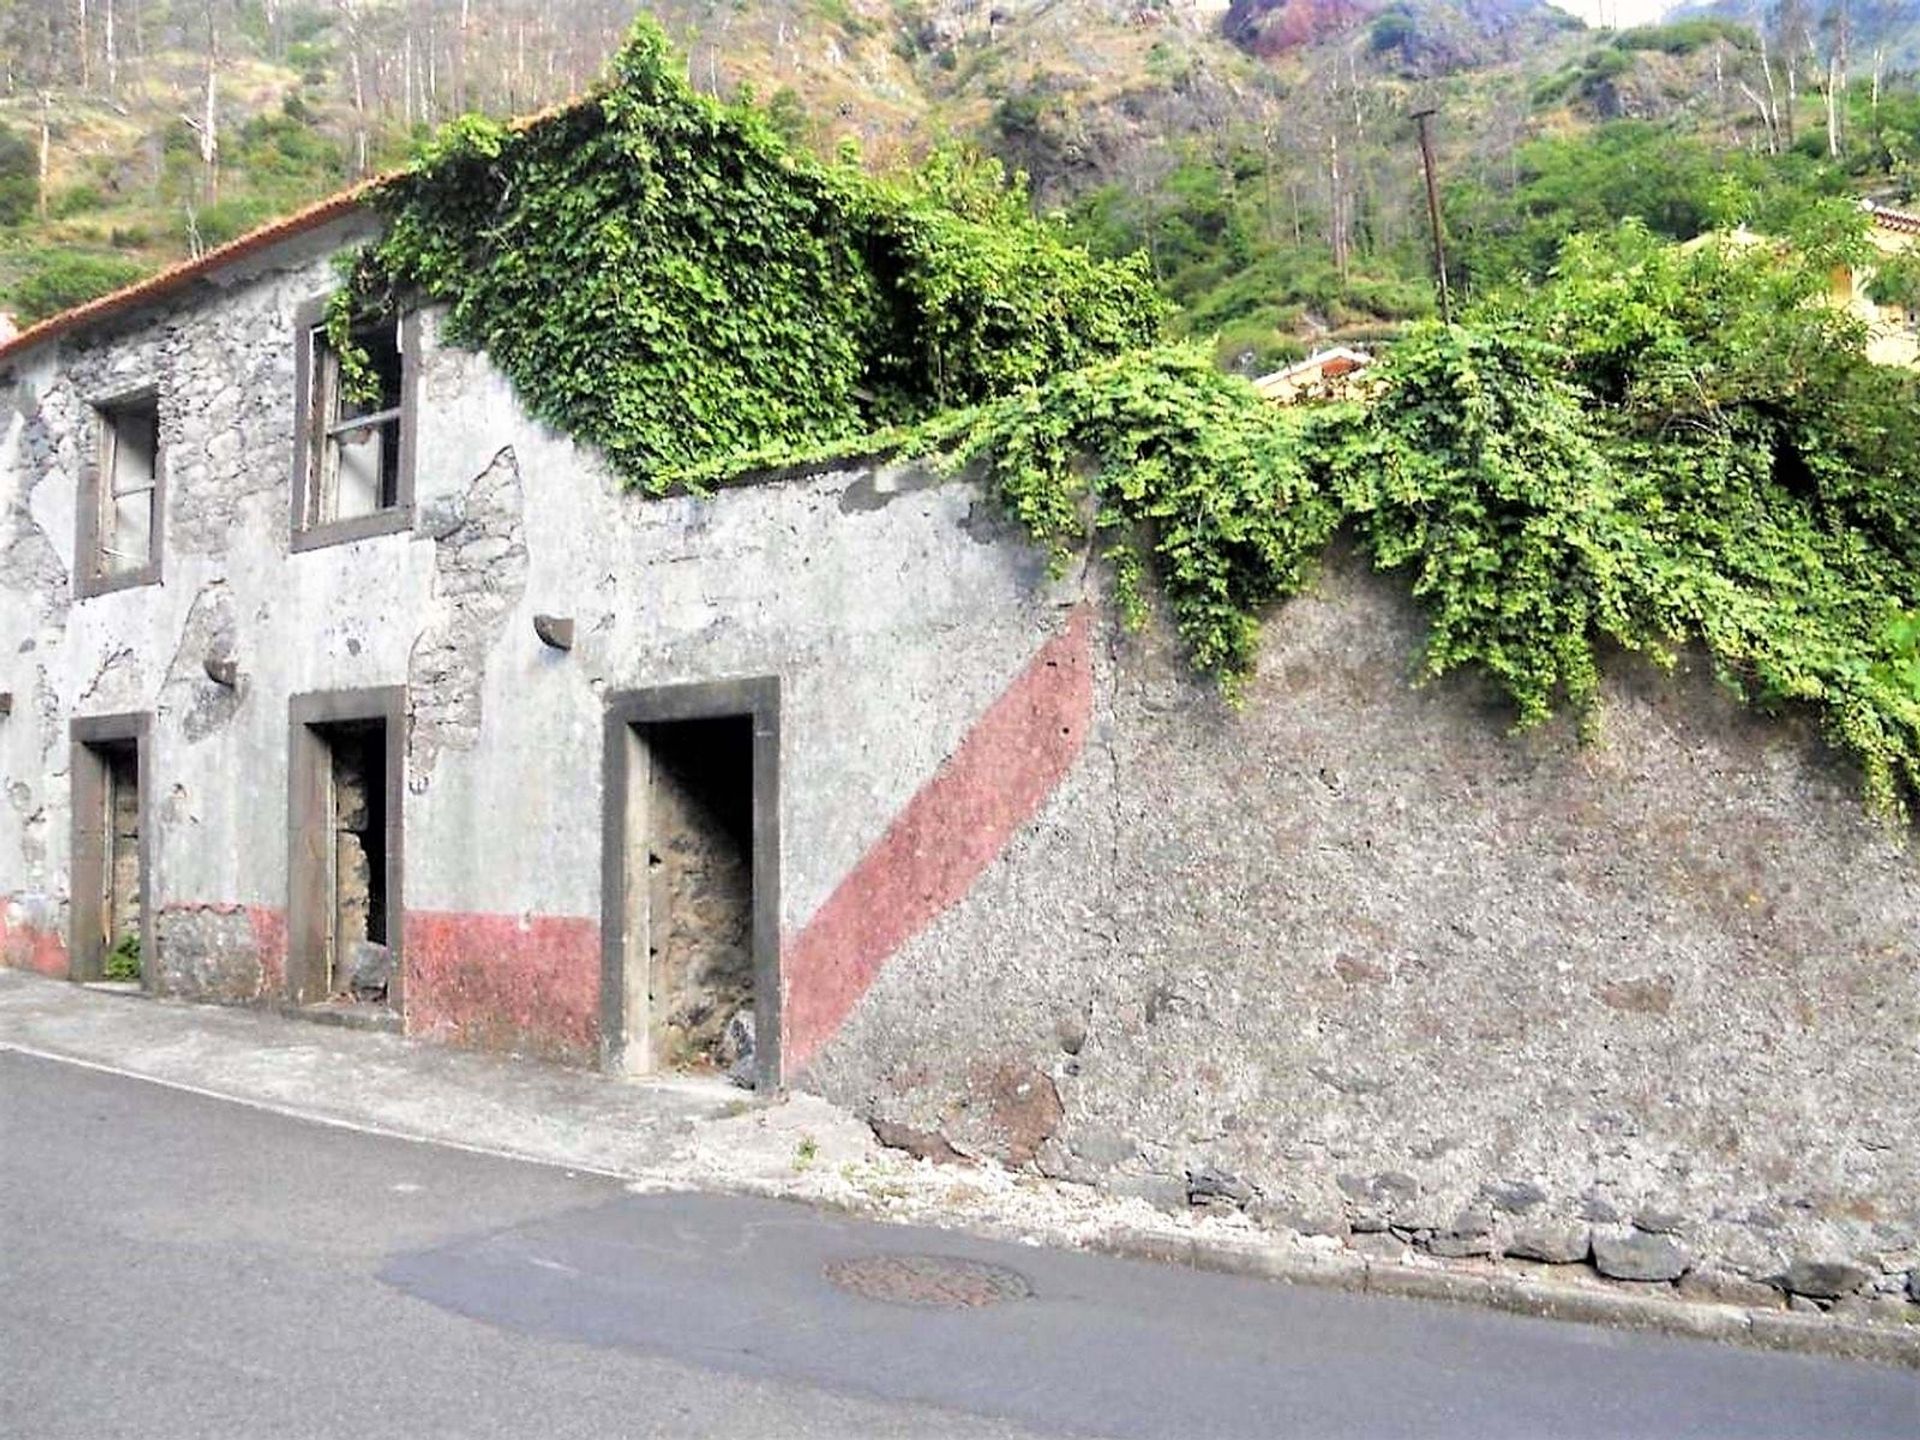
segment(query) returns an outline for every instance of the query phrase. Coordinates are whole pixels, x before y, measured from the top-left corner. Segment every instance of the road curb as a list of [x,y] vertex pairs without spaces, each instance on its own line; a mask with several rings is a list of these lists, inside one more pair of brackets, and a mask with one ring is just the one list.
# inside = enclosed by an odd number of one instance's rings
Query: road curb
[[1335,1252],[1305,1257],[1254,1240],[1225,1242],[1213,1237],[1173,1235],[1151,1230],[1116,1230],[1087,1241],[1085,1248],[1116,1256],[1343,1291],[1483,1307],[1535,1318],[1649,1332],[1920,1369],[1920,1326],[1869,1325],[1838,1319],[1699,1302],[1666,1295],[1619,1293],[1532,1277],[1492,1275],[1452,1270],[1438,1264],[1420,1266]]
[[1897,1327],[1686,1300],[1676,1295],[1621,1293],[1534,1277],[1466,1272],[1437,1263],[1418,1265],[1370,1258],[1343,1251],[1300,1253],[1251,1236],[1228,1238],[1133,1227],[1111,1229],[1080,1238],[1051,1234],[1032,1227],[958,1216],[943,1220],[901,1216],[859,1196],[810,1196],[767,1180],[696,1186],[709,1192],[782,1200],[860,1219],[923,1224],[983,1239],[1032,1244],[1343,1292],[1480,1307],[1530,1318],[1660,1334],[1920,1370],[1920,1325]]

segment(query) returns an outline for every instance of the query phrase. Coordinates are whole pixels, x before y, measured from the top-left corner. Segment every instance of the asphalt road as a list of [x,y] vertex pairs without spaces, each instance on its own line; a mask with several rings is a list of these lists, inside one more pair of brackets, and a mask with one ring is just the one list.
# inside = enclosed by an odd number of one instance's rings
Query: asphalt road
[[[1310,1290],[828,1217],[787,1204],[695,1195],[634,1195],[605,1179],[335,1129],[0,1050],[0,1435],[26,1437],[296,1437],[849,1436],[1640,1437],[1920,1437],[1920,1377],[1908,1372],[1535,1321],[1468,1309]],[[917,1308],[870,1299],[829,1282],[849,1261],[878,1285],[927,1274],[919,1255],[1012,1269],[1031,1294],[963,1308]],[[977,1267],[950,1278],[948,1294],[991,1298]]]

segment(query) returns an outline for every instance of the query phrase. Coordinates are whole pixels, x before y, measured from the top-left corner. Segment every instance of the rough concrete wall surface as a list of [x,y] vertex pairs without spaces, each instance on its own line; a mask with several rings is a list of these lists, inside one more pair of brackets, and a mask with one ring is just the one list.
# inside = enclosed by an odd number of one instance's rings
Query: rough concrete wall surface
[[1587,1261],[1622,1279],[1687,1279],[1711,1294],[1788,1276],[1805,1303],[1891,1304],[1920,1260],[1919,875],[1907,840],[1864,815],[1852,777],[1802,729],[1746,714],[1694,663],[1669,678],[1628,662],[1611,665],[1599,743],[1582,746],[1566,726],[1515,738],[1507,711],[1469,681],[1413,684],[1422,626],[1399,585],[1343,558],[1273,620],[1245,708],[1230,711],[1191,678],[1165,638],[1106,635],[1090,744],[1072,773],[966,898],[902,948],[813,1067],[810,1081],[921,1148],[996,1156],[1172,1205],[1227,1204],[1366,1248]]

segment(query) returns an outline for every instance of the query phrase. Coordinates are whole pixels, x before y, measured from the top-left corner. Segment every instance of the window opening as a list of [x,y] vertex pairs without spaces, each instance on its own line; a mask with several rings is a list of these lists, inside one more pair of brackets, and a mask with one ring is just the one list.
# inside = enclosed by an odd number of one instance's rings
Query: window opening
[[157,398],[152,395],[100,408],[100,423],[98,556],[95,573],[109,577],[142,570],[151,565],[156,521],[155,507],[158,488],[159,424]]
[[398,507],[400,495],[400,458],[403,404],[403,361],[399,320],[387,319],[354,327],[352,341],[365,357],[373,386],[364,398],[349,396],[337,351],[328,343],[323,326],[309,331],[312,359],[313,392],[310,398],[316,442],[311,448],[307,524],[311,526],[366,516]]

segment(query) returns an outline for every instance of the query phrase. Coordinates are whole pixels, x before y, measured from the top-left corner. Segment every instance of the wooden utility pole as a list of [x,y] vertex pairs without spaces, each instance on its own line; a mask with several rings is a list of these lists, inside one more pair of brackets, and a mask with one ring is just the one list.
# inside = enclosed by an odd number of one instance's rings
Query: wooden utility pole
[[1437,111],[1435,106],[1413,113],[1417,129],[1422,158],[1436,278],[1443,323],[1451,324],[1450,292],[1447,275],[1443,233],[1436,177],[1436,166],[1428,122]]

